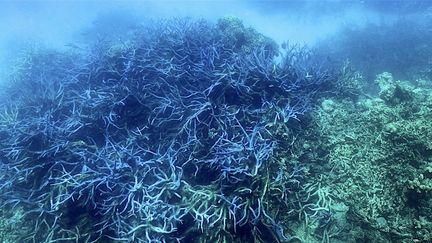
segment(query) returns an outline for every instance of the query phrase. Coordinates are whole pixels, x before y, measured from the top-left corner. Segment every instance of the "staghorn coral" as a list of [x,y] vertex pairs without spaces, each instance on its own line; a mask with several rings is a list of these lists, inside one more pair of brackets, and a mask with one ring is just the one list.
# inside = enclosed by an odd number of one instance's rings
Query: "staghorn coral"
[[[240,242],[244,241],[267,242],[287,241],[293,237],[284,221],[295,218],[299,221],[318,217],[321,223],[329,220],[327,204],[323,202],[321,190],[308,185],[304,166],[278,162],[279,145],[284,143],[277,134],[280,129],[290,133],[290,123],[299,121],[310,108],[317,91],[333,76],[308,49],[292,47],[281,51],[282,63],[275,63],[272,42],[251,30],[247,30],[250,41],[240,44],[231,42],[229,23],[221,21],[217,26],[205,21],[178,19],[158,22],[137,28],[132,37],[123,44],[96,43],[87,51],[63,54],[42,49],[31,54],[20,70],[9,90],[13,97],[5,99],[0,129],[1,183],[1,199],[4,207],[23,208],[25,217],[34,225],[21,241],[150,242],[164,242],[183,241],[194,242],[221,241]],[[243,28],[237,20],[232,20],[237,28]],[[19,91],[30,86],[24,93]]]

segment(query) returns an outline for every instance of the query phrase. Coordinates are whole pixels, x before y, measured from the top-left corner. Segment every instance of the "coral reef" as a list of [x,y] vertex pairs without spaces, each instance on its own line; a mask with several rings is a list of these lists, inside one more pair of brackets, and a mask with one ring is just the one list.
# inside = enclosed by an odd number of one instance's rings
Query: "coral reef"
[[[417,71],[424,78],[408,81],[397,80],[391,73],[381,70],[372,87],[354,63],[333,64],[309,48],[283,44],[281,49],[271,40],[234,18],[224,18],[215,23],[199,20],[181,19],[147,22],[141,26],[126,20],[120,26],[131,26],[121,40],[111,31],[107,41],[95,41],[87,48],[75,48],[62,52],[39,47],[32,48],[19,59],[0,106],[0,242],[329,242],[432,242],[432,124],[432,86],[419,65]],[[89,31],[85,40],[96,40]]]
[[[289,241],[296,237],[289,229],[289,222],[310,222],[320,228],[319,236],[328,238],[326,226],[332,219],[326,192],[319,184],[308,182],[307,166],[282,154],[290,152],[286,146],[296,135],[295,126],[301,124],[302,118],[311,108],[318,92],[334,75],[309,49],[288,46],[278,54],[273,42],[252,30],[245,28],[237,19],[223,19],[217,25],[201,20],[178,19],[156,22],[136,29],[129,40],[118,43],[96,42],[90,49],[61,53],[43,49],[32,52],[24,59],[8,90],[9,95],[2,101],[0,123],[1,169],[0,186],[2,206],[11,210],[23,209],[23,218],[31,229],[17,241],[141,242],[272,242]],[[282,61],[278,64],[274,58],[277,53]]]
[[328,185],[335,201],[344,203],[349,207],[348,218],[352,225],[346,229],[345,239],[343,232],[338,236],[344,242],[355,242],[359,240],[378,242],[428,242],[432,240],[431,211],[432,194],[430,188],[431,177],[432,149],[430,138],[432,134],[432,127],[429,122],[432,117],[432,86],[424,82],[395,81],[390,73],[384,73],[377,76],[376,82],[380,85],[379,97],[369,96],[356,101],[345,97],[331,97],[323,99],[322,106],[315,114],[319,132],[320,143],[328,152],[328,165],[322,169],[323,184]]

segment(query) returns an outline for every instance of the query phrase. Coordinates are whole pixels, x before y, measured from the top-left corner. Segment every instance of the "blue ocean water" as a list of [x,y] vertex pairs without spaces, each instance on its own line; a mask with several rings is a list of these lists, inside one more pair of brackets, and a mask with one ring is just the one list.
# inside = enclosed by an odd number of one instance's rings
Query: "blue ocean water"
[[432,1],[319,0],[267,1],[192,1],[0,1],[0,206],[0,242],[432,242],[432,146],[429,139],[432,134],[432,45]]

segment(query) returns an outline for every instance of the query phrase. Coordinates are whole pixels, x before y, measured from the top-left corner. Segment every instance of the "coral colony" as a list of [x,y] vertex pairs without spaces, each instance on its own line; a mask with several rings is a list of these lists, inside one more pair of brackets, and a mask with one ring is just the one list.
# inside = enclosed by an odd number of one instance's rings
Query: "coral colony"
[[33,223],[22,242],[210,242],[271,242],[288,241],[295,236],[286,230],[283,220],[313,218],[325,224],[329,222],[331,214],[305,185],[307,173],[301,163],[294,166],[285,165],[276,156],[286,142],[278,134],[280,129],[289,129],[289,123],[299,122],[309,109],[316,93],[332,78],[332,74],[309,49],[285,45],[280,51],[274,42],[251,29],[244,28],[237,19],[222,19],[216,24],[182,19],[158,22],[138,28],[126,42],[96,42],[89,51],[72,51],[65,53],[44,50],[31,53],[23,60],[10,91],[10,102],[4,103],[0,126],[1,170],[6,172],[0,178],[1,199],[4,206],[11,209],[23,207],[25,216]]

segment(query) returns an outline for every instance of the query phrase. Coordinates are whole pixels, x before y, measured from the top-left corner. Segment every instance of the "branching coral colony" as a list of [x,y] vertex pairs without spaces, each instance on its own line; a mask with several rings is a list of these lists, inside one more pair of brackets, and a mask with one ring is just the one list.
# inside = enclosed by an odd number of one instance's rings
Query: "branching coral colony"
[[[203,21],[178,20],[158,22],[138,29],[131,40],[124,43],[96,43],[89,56],[83,53],[67,54],[44,50],[30,55],[20,68],[10,89],[11,100],[4,102],[0,125],[1,159],[1,198],[4,209],[25,208],[24,216],[31,220],[32,228],[22,240],[38,242],[70,241],[181,242],[270,242],[286,241],[295,236],[286,230],[289,226],[281,220],[281,215],[299,219],[307,215],[324,215],[326,209],[314,202],[313,191],[305,190],[306,174],[301,164],[296,166],[280,165],[275,156],[281,148],[275,130],[299,119],[309,109],[314,95],[332,75],[310,51],[299,48],[285,48],[280,54],[275,43],[250,29],[246,29],[234,19],[223,19],[216,25]],[[275,55],[282,55],[281,62],[276,63]],[[235,35],[227,33],[227,29],[236,29]]]

